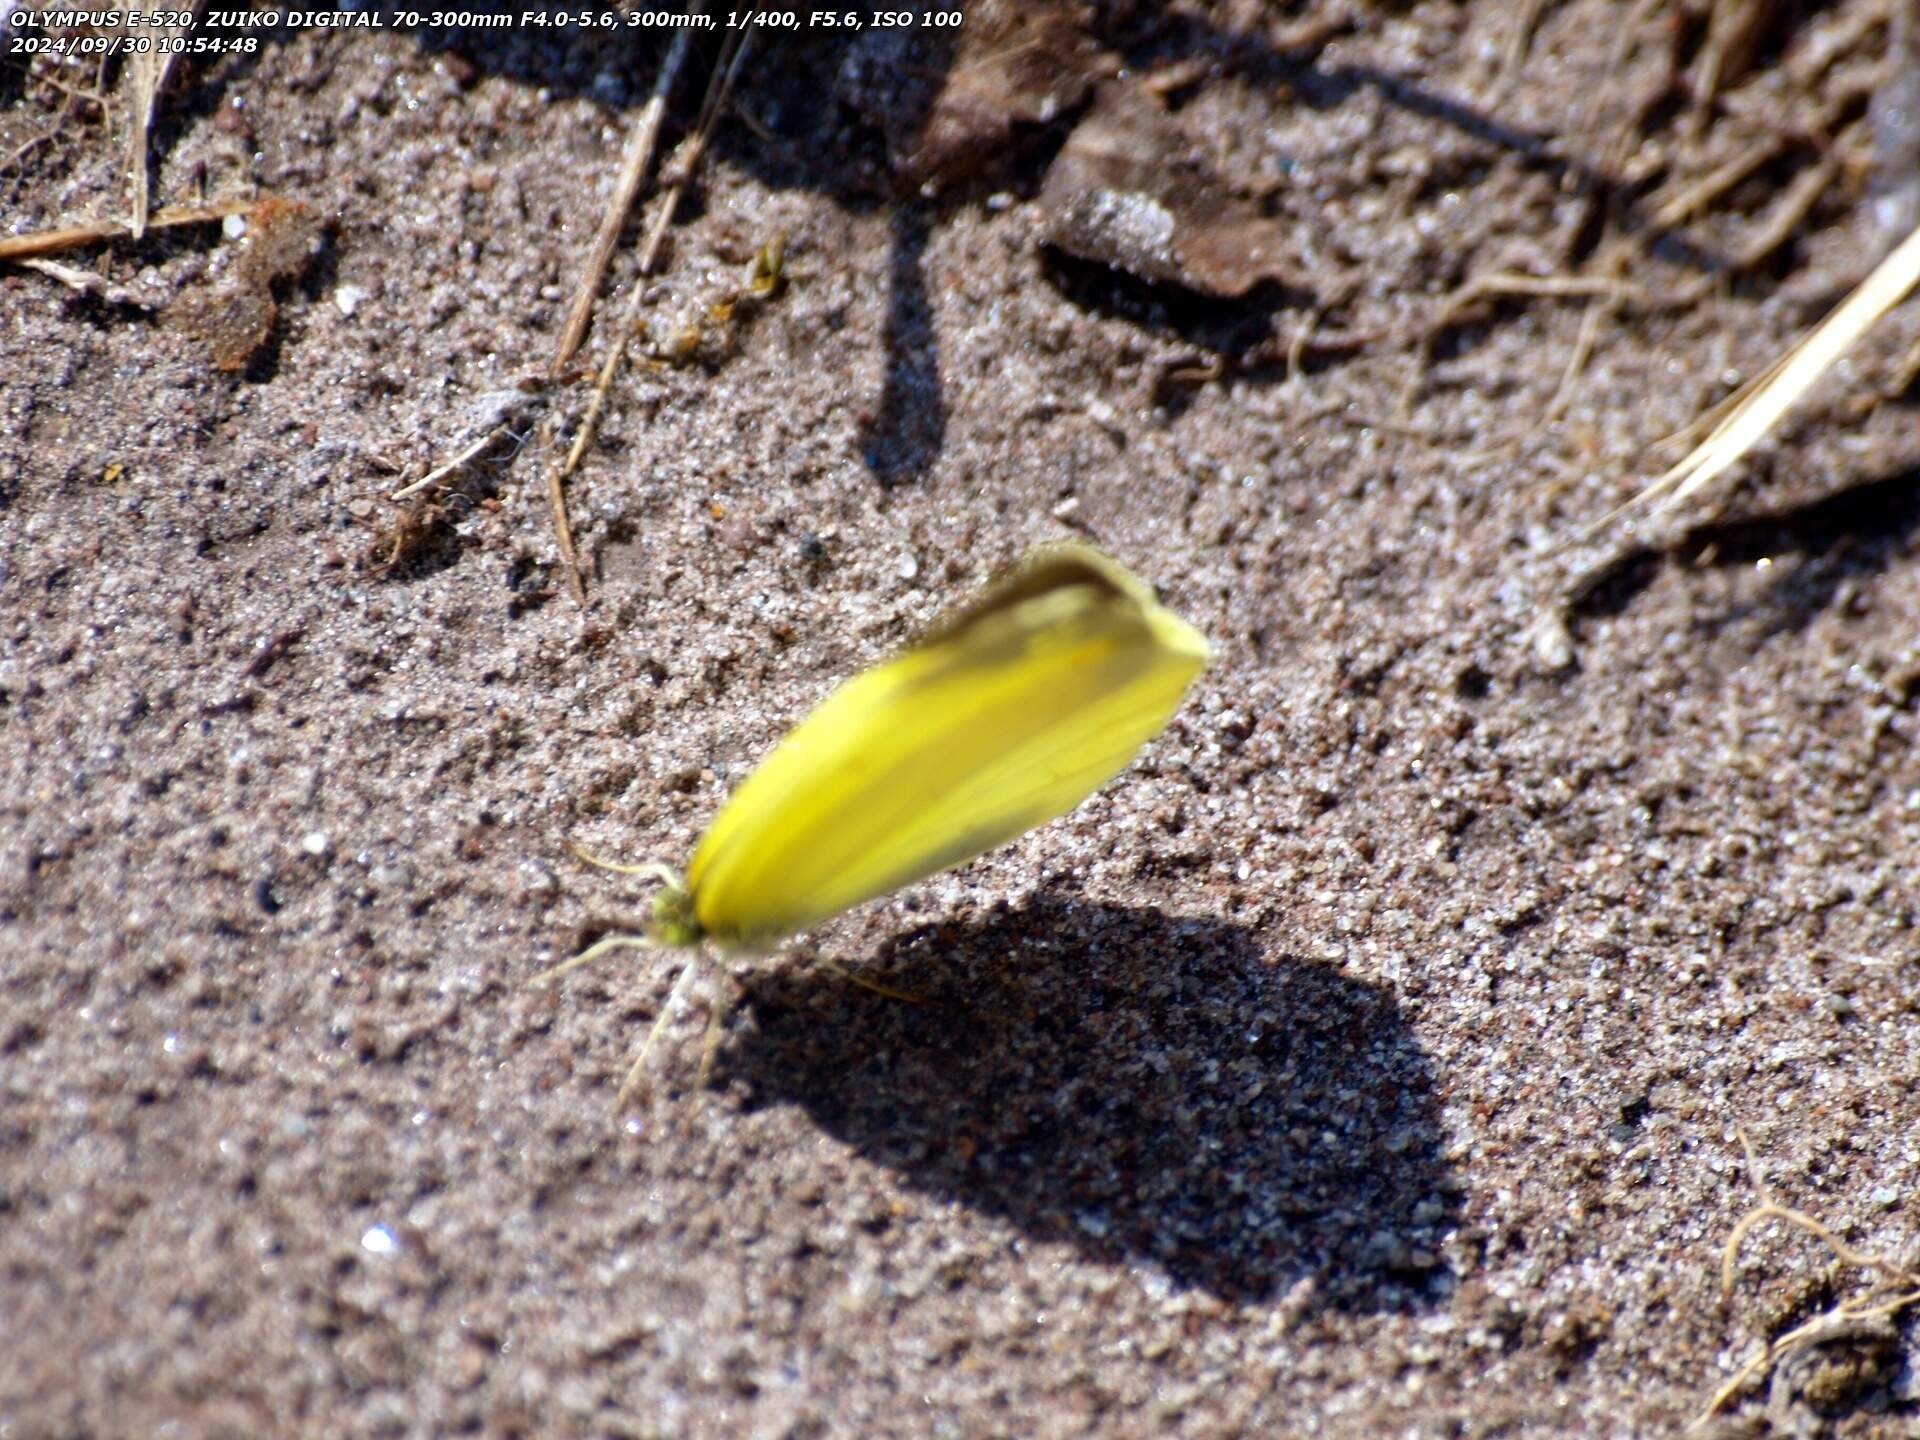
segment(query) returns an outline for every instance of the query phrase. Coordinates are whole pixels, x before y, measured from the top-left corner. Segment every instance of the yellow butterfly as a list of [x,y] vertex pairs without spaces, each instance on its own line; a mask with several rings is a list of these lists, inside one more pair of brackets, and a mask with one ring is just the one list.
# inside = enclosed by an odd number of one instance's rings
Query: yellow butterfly
[[[1201,634],[1159,604],[1148,585],[1093,547],[1071,542],[1038,547],[974,601],[945,617],[901,654],[850,679],[793,729],[732,796],[702,837],[683,880],[664,864],[602,866],[663,880],[646,933],[610,935],[538,978],[546,981],[619,948],[698,945],[709,940],[730,951],[758,951],[833,914],[965,861],[1071,809],[1128,764],[1144,743],[1162,730],[1211,654]],[[620,1093],[622,1103],[638,1081],[656,1037],[689,988],[697,959],[683,969]],[[724,1007],[711,1009],[707,1058],[710,1062]]]

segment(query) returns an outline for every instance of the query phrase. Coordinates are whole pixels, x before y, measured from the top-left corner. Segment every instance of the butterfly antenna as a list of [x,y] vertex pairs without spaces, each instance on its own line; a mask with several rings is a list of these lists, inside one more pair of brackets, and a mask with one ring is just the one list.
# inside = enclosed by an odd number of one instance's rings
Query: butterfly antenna
[[644,875],[658,880],[667,886],[678,888],[681,884],[680,876],[673,868],[660,861],[654,860],[631,864],[609,860],[595,855],[577,844],[570,844],[570,848],[577,858],[590,865],[616,873],[628,875]]

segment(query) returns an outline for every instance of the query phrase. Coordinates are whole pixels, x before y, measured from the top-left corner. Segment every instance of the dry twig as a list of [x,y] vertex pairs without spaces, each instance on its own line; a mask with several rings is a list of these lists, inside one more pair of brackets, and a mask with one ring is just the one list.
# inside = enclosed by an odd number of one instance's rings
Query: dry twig
[[1827,134],[1847,111],[1858,106],[1872,90],[1869,82],[1844,87],[1828,98],[1800,132],[1778,127],[1703,176],[1667,188],[1650,199],[1649,228],[1656,232],[1674,229],[1692,220],[1715,200],[1788,152],[1794,145],[1811,143],[1830,153],[1833,145]]
[[130,288],[113,284],[97,273],[44,258],[28,258],[18,262],[21,266],[46,275],[78,293],[97,296],[109,303],[149,311],[154,308],[153,302]]
[[[127,57],[125,76],[128,111],[126,162],[129,174],[129,231],[134,239],[142,238],[148,223],[150,201],[148,155],[152,124],[159,98],[180,52],[157,43],[150,49],[136,51]],[[153,31],[154,40],[174,40],[185,35],[204,0],[186,0],[179,13],[187,15],[187,24],[168,24]]]
[[1436,339],[1482,301],[1503,296],[1599,297],[1615,307],[1626,301],[1645,300],[1645,292],[1630,283],[1609,275],[1534,276],[1513,272],[1500,272],[1475,276],[1457,289],[1441,303],[1421,338],[1415,368],[1405,385],[1396,411],[1404,422],[1431,366],[1433,345]]
[[1918,226],[1840,305],[1750,384],[1721,405],[1722,415],[1705,439],[1671,468],[1588,528],[1589,535],[1627,514],[1657,503],[1663,510],[1680,504],[1743,458],[1799,399],[1886,313],[1906,297],[1920,279],[1920,230]]
[[[104,221],[0,238],[0,264],[60,253],[105,241],[136,237],[129,224],[118,221]],[[248,200],[193,207],[170,207],[152,214],[147,227],[155,229],[214,222],[232,215],[250,215],[262,201]]]
[[501,440],[516,437],[514,426],[518,416],[509,416],[485,430],[451,458],[418,479],[393,492],[388,498],[395,502],[406,500],[422,491],[441,484],[446,478]]
[[688,53],[695,26],[690,24],[678,28],[662,65],[652,93],[633,128],[622,171],[591,248],[587,264],[549,368],[549,375],[556,378],[564,371],[586,335],[597,296],[625,221],[653,164],[664,120],[667,100]]
[[1544,0],[1522,0],[1514,19],[1489,96],[1490,103],[1495,103],[1506,94],[1518,77],[1525,63],[1544,4]]
[[753,26],[729,31],[693,132],[646,239],[625,309],[599,373],[586,415],[565,459],[548,473],[547,486],[556,529],[556,537],[568,575],[569,588],[577,604],[585,604],[586,595],[566,508],[564,486],[596,436],[608,393],[629,346],[648,279],[653,275],[665,234],[701,160],[748,49]]

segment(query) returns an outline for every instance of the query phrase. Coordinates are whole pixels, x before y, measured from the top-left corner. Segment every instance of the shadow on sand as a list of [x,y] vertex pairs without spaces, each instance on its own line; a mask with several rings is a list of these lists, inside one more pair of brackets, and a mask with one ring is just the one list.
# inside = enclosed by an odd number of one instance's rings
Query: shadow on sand
[[923,996],[920,1005],[887,999],[806,965],[757,972],[746,984],[752,1023],[725,1050],[725,1073],[747,1084],[751,1105],[798,1103],[827,1131],[926,1191],[1008,1219],[1037,1240],[1066,1242],[1101,1262],[1156,1264],[1176,1283],[1235,1301],[1271,1298],[1312,1277],[1306,1308],[1364,1311],[1423,1309],[1443,1296],[1448,1275],[1434,1252],[1457,1215],[1458,1186],[1444,1163],[1430,1068],[1390,995],[1303,958],[1266,956],[1242,927],[1065,899],[1044,898],[979,922],[925,928],[891,943],[861,976]]

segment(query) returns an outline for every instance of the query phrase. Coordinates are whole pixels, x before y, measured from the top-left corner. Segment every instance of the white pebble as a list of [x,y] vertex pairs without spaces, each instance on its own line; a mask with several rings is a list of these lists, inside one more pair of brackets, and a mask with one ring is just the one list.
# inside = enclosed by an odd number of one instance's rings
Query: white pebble
[[362,1248],[372,1255],[390,1255],[397,1247],[397,1240],[392,1230],[383,1225],[377,1225],[367,1229],[363,1234],[360,1241]]
[[300,847],[306,854],[316,857],[323,857],[330,853],[332,843],[329,836],[325,831],[315,830],[301,838]]
[[1575,660],[1574,643],[1564,616],[1556,610],[1548,610],[1541,615],[1532,628],[1531,638],[1536,661],[1549,673],[1561,671],[1571,667]]

